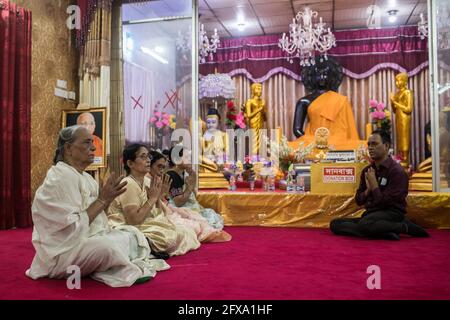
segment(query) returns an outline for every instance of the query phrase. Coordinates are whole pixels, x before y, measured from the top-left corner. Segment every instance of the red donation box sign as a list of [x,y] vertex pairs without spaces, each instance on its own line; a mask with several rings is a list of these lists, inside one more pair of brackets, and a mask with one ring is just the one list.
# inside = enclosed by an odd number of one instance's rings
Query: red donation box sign
[[355,183],[356,181],[356,171],[355,167],[324,167],[323,170],[323,183]]

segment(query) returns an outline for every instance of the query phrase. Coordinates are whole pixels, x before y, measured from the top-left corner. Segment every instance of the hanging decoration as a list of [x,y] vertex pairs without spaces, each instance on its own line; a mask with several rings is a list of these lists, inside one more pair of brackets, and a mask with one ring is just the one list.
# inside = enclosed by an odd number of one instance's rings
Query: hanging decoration
[[319,18],[319,22],[314,23],[314,21],[317,17],[318,13],[306,7],[303,12],[299,11],[290,26],[291,30],[288,38],[285,32],[280,40],[279,38],[279,47],[289,55],[288,60],[293,64],[293,58],[300,58],[300,66],[307,66],[314,65],[316,51],[320,53],[327,60],[327,51],[336,45],[335,37],[328,27],[326,29],[326,23],[323,22],[322,17]]
[[[211,61],[214,53],[216,53],[217,49],[220,45],[220,39],[216,28],[210,40],[208,37],[203,25],[201,23],[199,33],[199,59],[200,63],[205,63],[208,56]],[[187,53],[191,51],[191,29],[186,34],[178,30],[178,36],[176,40],[176,45],[178,50],[182,53],[185,60],[187,60]]]

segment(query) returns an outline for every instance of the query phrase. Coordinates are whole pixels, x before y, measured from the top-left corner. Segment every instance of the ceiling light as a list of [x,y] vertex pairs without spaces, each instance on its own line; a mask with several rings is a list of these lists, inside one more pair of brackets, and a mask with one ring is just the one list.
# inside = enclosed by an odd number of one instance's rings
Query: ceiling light
[[321,61],[327,58],[327,51],[336,46],[335,36],[323,21],[322,17],[318,17],[318,12],[312,10],[307,6],[303,11],[299,11],[289,26],[291,30],[287,36],[285,32],[279,40],[279,47],[288,54],[287,58],[290,63],[293,63],[293,58],[300,58],[300,65],[303,66],[315,65],[316,52],[321,55]]
[[158,61],[164,64],[168,64],[168,61],[156,53],[152,50],[145,47],[140,47],[141,51],[146,54],[149,55]]
[[395,7],[397,5],[396,0],[389,0],[388,5],[390,7]]
[[397,14],[398,10],[389,10],[388,12],[389,16],[388,21],[389,19],[389,22],[393,23],[397,21]]
[[165,51],[163,47],[159,46],[156,46],[154,50],[155,52],[160,54],[164,52]]
[[240,22],[237,24],[238,28],[239,31],[243,31],[245,30],[245,26],[246,26],[244,22]]

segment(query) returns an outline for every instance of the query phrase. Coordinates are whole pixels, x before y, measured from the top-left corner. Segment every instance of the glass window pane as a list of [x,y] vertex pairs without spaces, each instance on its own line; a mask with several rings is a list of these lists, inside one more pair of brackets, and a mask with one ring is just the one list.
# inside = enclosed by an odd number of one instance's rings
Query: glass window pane
[[439,181],[441,191],[450,191],[450,2],[447,0],[439,0],[437,4],[436,20],[437,24],[437,44],[438,90],[438,95],[437,99],[439,114],[439,133],[440,177]]
[[159,1],[152,1],[139,3],[125,4],[123,5],[122,12],[123,21],[127,21],[157,18],[179,16],[192,16],[192,4],[191,0],[161,0]]
[[[171,134],[175,128],[189,128],[192,111],[192,92],[191,32],[192,18],[179,18],[175,19],[153,21],[138,23],[124,23],[123,29],[124,83],[124,114],[125,138],[127,143],[134,142],[145,143],[162,150],[171,147]],[[171,16],[179,13],[174,11]],[[177,1],[164,1],[173,3]]]

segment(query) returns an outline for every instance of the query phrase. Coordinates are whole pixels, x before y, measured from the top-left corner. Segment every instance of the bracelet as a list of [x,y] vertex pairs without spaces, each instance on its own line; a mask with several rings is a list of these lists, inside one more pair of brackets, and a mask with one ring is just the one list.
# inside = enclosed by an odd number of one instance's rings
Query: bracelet
[[100,202],[102,206],[106,206],[106,201],[102,200],[98,198],[97,199],[96,201]]

